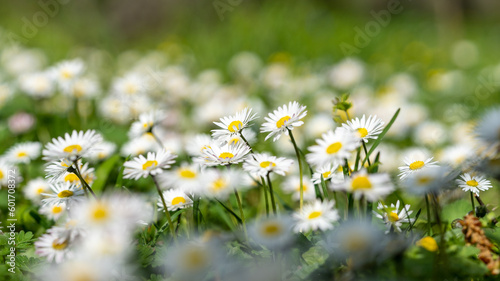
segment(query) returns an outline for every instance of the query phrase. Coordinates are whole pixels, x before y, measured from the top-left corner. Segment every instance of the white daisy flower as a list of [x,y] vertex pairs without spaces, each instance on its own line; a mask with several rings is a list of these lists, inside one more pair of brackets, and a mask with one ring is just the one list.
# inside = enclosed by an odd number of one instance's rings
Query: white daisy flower
[[213,122],[213,123],[223,129],[216,129],[212,130],[212,137],[215,139],[222,140],[228,137],[235,135],[239,135],[242,130],[250,126],[249,123],[253,120],[257,118],[257,114],[252,112],[252,108],[244,108],[242,111],[238,112],[233,116],[231,116],[220,118],[220,122]]
[[96,145],[96,148],[89,156],[90,159],[95,162],[103,160],[109,158],[116,150],[117,146],[114,142],[104,141]]
[[322,135],[322,139],[316,139],[317,144],[309,147],[308,150],[312,152],[306,155],[307,160],[311,165],[318,166],[322,166],[327,164],[342,165],[345,163],[345,159],[349,159],[351,157],[351,153],[360,146],[359,138],[349,131],[336,129],[335,132],[330,130]]
[[206,243],[187,242],[176,246],[167,252],[165,259],[165,265],[170,272],[175,272],[176,276],[189,276],[189,278],[181,278],[184,280],[202,280],[207,271],[213,266],[220,254],[216,250],[218,249]]
[[55,80],[61,85],[67,84],[72,81],[78,77],[83,73],[85,69],[85,65],[81,59],[75,59],[71,60],[63,61],[59,63],[50,70]]
[[27,184],[25,188],[23,189],[23,193],[25,197],[32,201],[34,203],[38,205],[40,204],[42,199],[43,199],[42,193],[46,193],[50,192],[50,186],[49,182],[48,182],[42,178],[35,178],[37,179],[30,180]]
[[19,79],[19,85],[21,90],[30,96],[34,98],[46,98],[50,97],[55,94],[55,89],[54,82],[50,76],[47,72],[40,72],[38,73],[31,73],[22,75]]
[[[69,159],[62,159],[50,162],[48,164],[45,169],[46,178],[48,178],[51,183],[58,181],[67,171],[67,169],[73,165],[73,161],[67,160]],[[77,160],[77,164],[81,167],[81,160]]]
[[279,217],[272,217],[255,221],[249,225],[248,229],[248,233],[251,239],[257,243],[266,247],[270,249],[281,249],[289,244],[293,239],[292,231],[291,230],[292,220],[288,215],[283,215]]
[[187,152],[190,156],[201,156],[204,149],[208,148],[213,141],[211,137],[209,135],[203,134],[198,134],[193,137],[189,138],[189,139],[185,148]]
[[5,154],[5,158],[8,162],[16,164],[22,163],[27,164],[36,159],[40,156],[41,148],[41,144],[38,142],[26,142],[24,143],[20,143],[15,145],[8,150]]
[[497,146],[500,142],[500,108],[495,108],[493,109],[489,109],[484,115],[479,122],[475,130],[475,132],[479,139],[491,145]]
[[40,210],[39,212],[44,215],[48,218],[53,220],[56,221],[60,218],[67,213],[66,206],[65,202],[60,204],[48,205],[43,206]]
[[279,139],[283,133],[288,134],[288,130],[293,130],[294,127],[298,127],[304,124],[304,122],[299,120],[303,118],[307,115],[306,106],[301,106],[298,102],[294,101],[288,104],[288,107],[286,104],[274,111],[268,115],[270,117],[265,117],[266,122],[262,124],[261,129],[261,133],[270,132],[265,139],[266,140],[273,137],[273,142]]
[[126,97],[143,94],[146,92],[146,82],[143,77],[136,73],[129,73],[123,77],[114,79],[112,83],[112,92],[121,96]]
[[137,180],[142,177],[146,178],[150,175],[157,175],[163,172],[163,170],[170,168],[172,163],[174,163],[177,156],[163,149],[155,153],[150,151],[145,158],[142,154],[138,156],[131,160],[124,163],[124,178],[127,179],[131,178],[132,179]]
[[250,148],[245,144],[241,143],[234,145],[227,144],[225,145],[220,145],[214,141],[210,146],[203,150],[201,158],[204,160],[204,164],[208,166],[224,165],[235,164],[239,163],[245,160],[247,156],[250,152]]
[[[179,189],[169,189],[171,190],[164,191],[163,194],[164,199],[168,209],[168,211],[174,211],[179,209],[183,209],[187,208],[192,207],[193,203],[193,201],[188,197],[186,193]],[[158,205],[158,211],[164,212],[164,209],[163,203],[161,199],[162,198],[158,198],[157,207]]]
[[254,154],[246,159],[243,165],[243,169],[248,172],[254,175],[261,177],[265,177],[269,173],[273,172],[280,175],[285,176],[285,174],[290,168],[293,163],[293,160],[288,159],[281,157],[272,156],[266,153],[262,153],[260,154]]
[[[300,199],[300,177],[295,175],[290,175],[292,176],[288,176],[281,186],[284,192],[292,194],[292,199],[299,201]],[[314,200],[316,197],[315,189],[313,185],[311,180],[307,176],[303,176],[303,199],[306,201]]]
[[72,82],[62,85],[62,93],[66,95],[71,97],[76,98],[90,99],[95,97],[99,94],[100,90],[99,82],[96,79],[88,77],[82,77],[78,78]]
[[60,263],[69,259],[73,256],[73,254],[70,249],[70,242],[68,238],[61,232],[57,231],[52,231],[43,235],[34,243],[35,247],[35,254],[42,257],[46,257],[49,262]]
[[293,229],[295,232],[299,232],[313,230],[318,230],[325,231],[333,228],[333,223],[339,220],[338,211],[334,209],[335,202],[326,200],[322,202],[320,200],[316,200],[303,206],[303,210],[295,212],[293,215],[295,222]]
[[416,219],[408,217],[414,212],[410,210],[410,205],[406,204],[399,212],[400,202],[398,199],[395,206],[392,202],[390,207],[386,206],[379,202],[377,209],[379,210],[379,212],[373,211],[376,217],[380,219],[385,223],[387,227],[386,234],[390,232],[391,228],[397,232],[402,232],[401,227],[403,223],[413,223]]
[[130,155],[134,157],[148,152],[152,152],[156,151],[161,148],[154,138],[151,134],[145,134],[141,137],[133,139],[123,145],[120,152],[122,156],[126,157]]
[[80,202],[84,200],[84,191],[80,188],[79,188],[74,185],[67,183],[55,183],[50,185],[52,193],[43,193],[41,194],[47,198],[41,200],[45,207],[45,205],[51,206],[64,203],[69,207],[76,203]]
[[96,145],[102,141],[102,136],[94,130],[88,130],[85,132],[81,131],[77,132],[75,129],[70,136],[67,132],[64,137],[53,138],[51,143],[48,143],[42,153],[44,157],[42,158],[47,161],[53,161],[62,159],[62,158],[71,160],[73,161],[80,158],[88,156],[95,149]]
[[180,167],[173,168],[172,170],[166,171],[158,176],[158,181],[161,187],[165,189],[170,188],[177,188],[186,192],[194,192],[198,190],[202,184],[201,181],[202,177],[200,172],[199,165],[195,164],[182,163]]
[[165,113],[160,110],[153,110],[140,114],[138,120],[132,123],[128,134],[131,139],[140,137],[147,133],[151,132],[154,126],[160,123],[165,117]]
[[424,168],[431,167],[436,167],[438,166],[436,161],[432,161],[434,157],[428,157],[426,152],[422,150],[415,150],[408,153],[408,154],[404,159],[404,163],[405,165],[398,168],[400,172],[399,176],[401,180],[407,177],[413,173]]
[[459,144],[451,146],[444,148],[440,155],[440,159],[439,157],[440,162],[446,163],[454,167],[458,167],[461,165],[474,160],[477,156],[475,151],[472,145],[464,143],[465,144]]
[[454,175],[450,174],[450,170],[446,167],[435,166],[421,169],[419,171],[412,173],[403,179],[401,181],[401,187],[407,191],[414,194],[418,195],[422,195],[431,192],[436,192],[447,187],[451,178],[454,178]]
[[371,202],[375,201],[391,193],[395,188],[391,181],[390,177],[387,173],[373,174],[367,174],[366,170],[363,169],[353,174],[345,179],[345,182],[341,183],[332,183],[332,190],[343,190],[353,194],[354,198],[357,199],[364,197]]
[[244,129],[238,134],[228,135],[219,139],[218,140],[223,144],[228,144],[235,145],[239,143],[247,143],[243,140],[242,135],[250,145],[251,144],[256,141],[256,133],[250,129]]
[[215,198],[219,200],[225,200],[236,190],[240,190],[244,189],[248,187],[242,180],[244,178],[244,174],[239,170],[231,169],[227,170],[225,169],[221,171],[217,170],[208,170],[203,173],[203,178],[204,186],[200,190],[202,196],[206,196],[210,198]]
[[342,183],[344,180],[344,176],[342,166],[338,165],[328,164],[315,169],[317,170],[313,173],[312,180],[314,184],[321,184],[321,175],[326,183],[329,179],[330,180],[334,183]]
[[367,120],[364,114],[361,120],[358,118],[348,121],[344,124],[342,124],[343,128],[352,132],[356,133],[358,137],[362,139],[366,144],[369,139],[376,139],[383,129],[384,122],[379,118],[375,115],[370,115]]
[[[85,163],[84,165],[80,164],[83,162],[79,161],[78,162],[80,173],[82,177],[89,186],[91,186],[95,179],[94,168],[88,166],[89,163]],[[60,176],[59,181],[66,182],[76,186],[80,188],[82,187],[82,184],[80,180],[75,173],[70,172],[72,173],[66,171]]]
[[479,196],[479,192],[481,191],[485,191],[492,187],[491,182],[483,177],[484,176],[475,175],[467,173],[465,173],[459,177],[461,179],[457,179],[456,182],[459,186],[461,188],[465,191],[470,191],[474,193]]
[[[9,175],[9,171],[10,171],[15,168],[10,164],[6,163],[5,160],[1,159],[0,160],[0,187],[2,186],[6,186],[8,185]],[[19,170],[16,170],[16,174],[17,172]]]

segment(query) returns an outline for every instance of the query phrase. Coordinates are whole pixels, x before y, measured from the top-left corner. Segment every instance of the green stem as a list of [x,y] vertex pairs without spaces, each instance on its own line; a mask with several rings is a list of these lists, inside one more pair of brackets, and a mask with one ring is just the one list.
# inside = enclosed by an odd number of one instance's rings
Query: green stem
[[248,241],[248,236],[245,222],[245,218],[243,210],[242,203],[241,199],[237,190],[235,188],[234,192],[238,205],[242,222],[242,224],[246,240]]
[[300,187],[300,198],[299,202],[300,212],[302,212],[303,206],[303,195],[304,191],[303,184],[303,178],[302,163],[298,146],[297,145],[291,130],[289,128],[288,130],[289,134],[295,150],[298,161],[299,167]]
[[354,199],[352,194],[348,194],[348,219],[354,219]]
[[428,194],[425,194],[426,207],[427,211],[428,228],[428,233],[429,231],[428,235],[431,235],[432,226],[431,225],[431,221],[430,206],[428,196]]
[[475,209],[474,196],[472,191],[470,191],[470,199],[471,201],[473,214],[475,215]]
[[246,144],[249,148],[250,149],[250,153],[254,153],[253,152],[252,148],[249,143],[245,138],[242,133],[241,131],[240,134],[239,134],[241,138]]
[[266,215],[266,217],[269,217],[269,201],[267,193],[265,181],[264,177],[261,177],[262,182],[262,186],[261,186],[263,193],[265,201]]
[[323,191],[324,195],[324,199],[325,198],[329,200],[329,197],[328,192],[324,178],[322,174],[320,175],[321,179],[321,184]]
[[[369,157],[368,150],[367,150],[365,142],[362,139],[362,144],[365,154],[365,156],[369,166],[371,166],[371,163]],[[364,164],[364,161],[363,162]]]
[[151,129],[149,131],[156,141],[160,146],[162,148],[164,148],[164,145],[163,144],[156,134],[154,134],[152,130],[153,128],[152,126]]
[[156,187],[158,193],[162,202],[169,225],[170,231],[172,235],[174,242],[177,242],[176,232],[175,231],[171,217],[170,213],[168,209],[162,192],[156,179],[152,174],[151,177],[153,180]]
[[270,177],[270,173],[268,173],[267,176],[267,178],[269,189],[271,199],[271,203],[274,215],[277,215],[276,206],[274,195],[273,189]]

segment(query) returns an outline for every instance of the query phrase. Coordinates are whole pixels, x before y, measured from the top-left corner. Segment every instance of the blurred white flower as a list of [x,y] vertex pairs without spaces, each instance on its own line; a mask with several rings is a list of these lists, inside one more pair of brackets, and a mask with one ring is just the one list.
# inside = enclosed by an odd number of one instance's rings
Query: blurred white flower
[[312,230],[318,230],[325,231],[333,228],[333,223],[339,220],[338,211],[334,209],[335,202],[326,200],[322,202],[317,200],[306,204],[305,204],[302,211],[296,211],[293,215],[295,222],[293,229],[296,232],[300,232]]

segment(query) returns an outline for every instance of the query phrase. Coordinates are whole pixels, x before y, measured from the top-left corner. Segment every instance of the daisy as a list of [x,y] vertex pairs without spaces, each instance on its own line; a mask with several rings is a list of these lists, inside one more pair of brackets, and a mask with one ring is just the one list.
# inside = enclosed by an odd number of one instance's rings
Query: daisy
[[8,162],[16,164],[22,163],[27,164],[36,159],[40,156],[41,148],[41,144],[38,142],[26,142],[17,144],[9,149],[5,154],[5,158]]
[[72,82],[65,84],[61,85],[62,87],[62,93],[66,95],[71,97],[78,98],[90,99],[96,97],[100,91],[100,87],[98,82],[96,79],[88,77],[81,77]]
[[148,152],[147,157],[140,155],[136,157],[131,160],[124,163],[123,166],[125,167],[124,172],[124,178],[127,179],[131,178],[137,180],[142,177],[146,178],[150,175],[154,176],[159,174],[163,172],[163,170],[170,168],[175,161],[174,159],[178,156],[172,154],[164,149],[162,149],[156,153],[152,152]]
[[132,123],[131,127],[128,134],[131,139],[143,136],[145,134],[152,132],[154,126],[161,122],[165,117],[165,113],[160,110],[154,110],[140,114],[138,120]]
[[8,184],[9,178],[9,171],[13,170],[15,168],[10,164],[6,163],[5,160],[1,159],[0,160],[0,187],[9,185]]
[[431,192],[436,192],[448,186],[450,180],[455,177],[451,172],[449,168],[437,166],[438,167],[429,167],[422,169],[417,172],[412,173],[408,176],[401,180],[401,187],[407,191],[414,194],[419,195],[425,194]]
[[293,229],[295,232],[299,232],[313,230],[320,230],[325,231],[333,228],[333,223],[339,219],[338,211],[334,209],[334,201],[330,201],[326,200],[322,202],[317,200],[308,204],[304,205],[303,210],[295,213],[293,215],[295,222]]
[[145,93],[146,87],[146,82],[144,78],[140,75],[136,73],[129,73],[123,77],[114,79],[112,86],[112,92],[120,96],[127,97],[138,95]]
[[70,250],[70,242],[68,238],[62,233],[58,231],[53,231],[47,233],[43,235],[34,243],[35,247],[35,254],[36,254],[42,257],[46,257],[49,262],[60,263],[70,258],[74,255]]
[[288,159],[281,157],[272,156],[266,153],[262,153],[260,154],[252,154],[252,157],[248,157],[243,165],[243,169],[248,172],[252,174],[256,175],[260,177],[264,177],[268,174],[272,172],[280,175],[285,176],[285,174],[290,168],[293,163],[293,160]]
[[304,122],[299,120],[303,118],[307,115],[306,106],[301,106],[298,102],[294,101],[293,102],[289,102],[288,107],[286,104],[274,111],[268,115],[270,117],[265,117],[266,122],[262,124],[261,129],[261,133],[270,132],[265,139],[266,140],[273,137],[273,142],[279,139],[283,133],[288,134],[288,130],[293,130],[294,127],[298,127],[304,124]]
[[207,271],[213,266],[216,259],[214,258],[221,255],[216,251],[216,247],[212,247],[208,244],[204,243],[187,242],[168,250],[166,257],[165,256],[166,265],[169,271],[175,271],[175,275],[188,276],[191,278],[181,278],[184,280],[202,280]]
[[485,191],[492,187],[491,182],[482,176],[469,174],[470,173],[465,173],[459,177],[461,178],[457,179],[456,182],[459,186],[461,188],[465,191],[470,191],[474,193],[478,196],[480,191]]
[[66,203],[69,208],[72,204],[80,202],[84,200],[84,191],[80,188],[79,188],[74,185],[67,183],[55,183],[50,185],[52,193],[43,193],[41,194],[47,198],[41,200],[44,205],[52,206],[58,204]]
[[366,144],[369,139],[376,139],[378,135],[382,132],[384,123],[382,120],[375,115],[370,115],[367,120],[364,114],[361,120],[357,118],[346,122],[346,124],[342,124],[343,128],[352,132],[356,133],[358,137],[362,139]]
[[200,190],[201,194],[210,198],[215,198],[219,200],[225,200],[236,190],[246,189],[247,185],[243,180],[243,184],[241,179],[244,179],[244,174],[240,170],[230,169],[221,171],[217,170],[208,170],[203,173],[203,182],[205,183]]
[[[62,176],[67,172],[68,168],[72,166],[73,165],[73,161],[68,160],[63,158],[63,159],[58,160],[50,162],[48,164],[45,169],[46,178],[48,178],[49,182],[53,183],[59,181]],[[77,166],[78,164],[81,168],[81,160],[77,160]]]
[[19,85],[21,90],[30,96],[34,98],[46,98],[50,97],[55,94],[55,89],[54,82],[48,73],[44,72],[38,72],[36,73],[30,73],[22,75],[19,79]]
[[242,130],[250,126],[249,123],[253,120],[257,118],[256,113],[252,113],[252,109],[246,108],[241,111],[242,112],[238,112],[233,116],[220,118],[220,122],[214,122],[214,124],[223,129],[216,129],[212,130],[212,137],[215,139],[224,139],[229,136],[238,135],[240,134]]
[[85,69],[85,65],[81,59],[71,60],[63,61],[59,63],[50,70],[55,80],[58,81],[61,86],[72,81],[81,75]]
[[342,168],[342,166],[336,165],[328,164],[315,169],[317,170],[313,173],[312,180],[314,184],[321,184],[321,177],[322,175],[324,181],[326,182],[326,181],[330,180],[334,183],[342,183],[344,180],[344,176]]
[[115,152],[117,147],[115,143],[106,141],[104,141],[96,145],[96,149],[91,153],[90,152],[89,158],[93,161],[98,162],[96,161],[101,161],[108,158]]
[[343,165],[346,159],[350,158],[352,152],[360,146],[359,138],[352,133],[346,130],[340,130],[338,129],[334,132],[330,130],[322,135],[322,139],[316,139],[317,144],[310,147],[307,149],[312,152],[306,155],[307,160],[311,165],[318,166],[322,166],[328,164],[339,165]]
[[405,165],[398,168],[400,172],[399,176],[401,180],[407,177],[413,173],[424,168],[431,167],[437,167],[437,161],[432,161],[434,157],[428,157],[426,152],[421,150],[416,150],[408,153],[408,154],[404,159],[404,163]]
[[[78,162],[78,163],[81,176],[89,186],[91,186],[95,179],[94,168],[90,167],[89,167],[88,163],[83,164],[82,166],[81,161]],[[75,185],[80,188],[82,187],[81,184],[82,184],[80,180],[75,173],[65,171],[58,180],[65,182]]]
[[202,151],[202,159],[204,160],[204,164],[208,166],[224,165],[235,164],[239,163],[245,160],[248,153],[250,153],[250,149],[245,143],[241,143],[234,145],[227,144],[225,145],[220,145],[214,142],[211,145]]
[[494,109],[489,109],[484,115],[479,122],[475,130],[475,132],[479,139],[491,145],[498,145],[500,142],[500,108],[496,108]]
[[126,157],[130,155],[131,156],[137,156],[141,154],[144,154],[148,152],[152,152],[157,150],[161,148],[152,135],[148,134],[145,134],[141,137],[135,138],[124,144],[121,149],[121,155]]
[[44,206],[40,209],[39,213],[44,215],[48,218],[53,220],[56,221],[60,218],[65,214],[67,213],[66,210],[66,204],[64,203],[60,203],[62,204],[48,205]]
[[42,178],[35,178],[37,179],[30,180],[27,184],[25,188],[24,187],[23,192],[26,198],[27,198],[37,205],[41,203],[41,201],[43,198],[42,193],[46,193],[50,192],[50,186],[49,182],[48,182]]
[[[163,194],[164,199],[168,209],[168,211],[173,211],[190,207],[192,207],[193,203],[193,202],[184,192],[179,189],[169,189],[171,190],[164,191]],[[158,198],[158,202],[157,203],[158,207],[158,211],[164,211],[164,207],[161,198]]]
[[42,158],[47,161],[53,161],[63,159],[61,158],[67,159],[74,161],[80,158],[85,157],[91,153],[95,149],[96,145],[102,141],[102,138],[100,134],[93,130],[89,130],[85,132],[81,131],[77,132],[75,129],[70,136],[67,132],[64,137],[53,138],[51,143],[48,143],[42,153],[44,157]]
[[158,180],[162,188],[177,188],[182,190],[186,192],[194,192],[200,188],[201,182],[201,175],[199,170],[199,165],[194,164],[182,163],[180,167],[173,168],[172,170],[166,171],[158,176]]
[[[227,135],[222,137],[218,139],[222,144],[226,144],[227,143],[233,145],[240,143],[246,143],[245,139],[249,144],[253,143],[256,139],[256,133],[250,129],[245,129],[240,132],[240,134]],[[244,137],[245,140],[243,140]]]
[[[300,200],[300,177],[295,175],[291,176],[288,176],[281,186],[284,192],[292,194],[292,199],[296,200]],[[303,199],[306,201],[315,200],[316,196],[315,190],[311,180],[305,176],[303,178]]]
[[345,182],[339,184],[333,183],[331,188],[334,190],[343,190],[349,192],[353,194],[355,199],[360,199],[358,198],[364,197],[371,202],[375,201],[391,193],[395,189],[388,174],[383,173],[377,174],[367,174],[366,170],[362,169],[356,173],[352,174],[351,177],[346,178]]
[[204,149],[208,148],[212,142],[212,138],[208,135],[204,134],[198,134],[193,137],[189,138],[189,139],[185,148],[187,152],[190,156],[201,156]]
[[280,249],[292,242],[293,237],[291,229],[292,221],[290,217],[286,215],[283,215],[278,218],[272,217],[257,221],[253,222],[248,228],[248,233],[252,240],[259,244],[264,246],[270,249]]
[[401,227],[403,223],[413,223],[416,219],[408,217],[414,212],[410,210],[410,205],[406,204],[399,212],[400,201],[398,200],[395,205],[393,204],[389,207],[379,202],[377,209],[382,212],[381,213],[374,211],[375,216],[382,220],[387,226],[386,234],[390,232],[392,228],[394,231],[401,232]]

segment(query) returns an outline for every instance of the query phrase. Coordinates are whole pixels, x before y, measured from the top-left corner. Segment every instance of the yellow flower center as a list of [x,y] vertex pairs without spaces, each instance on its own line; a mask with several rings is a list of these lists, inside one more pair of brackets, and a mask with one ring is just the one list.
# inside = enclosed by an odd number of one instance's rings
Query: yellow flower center
[[231,132],[233,132],[233,133],[238,131],[243,125],[243,123],[241,121],[237,120],[233,121],[229,124],[229,125],[227,129]]
[[69,165],[65,162],[63,161],[59,164],[64,167],[69,167]]
[[91,212],[91,219],[95,221],[102,221],[108,218],[109,216],[109,212],[106,206],[100,203],[96,205]]
[[221,178],[220,178],[216,180],[212,183],[212,188],[214,191],[218,191],[226,188],[227,185],[225,180]]
[[80,145],[76,144],[74,145],[70,145],[64,148],[63,151],[67,153],[79,152],[83,149],[82,148]]
[[286,122],[292,118],[289,116],[285,116],[283,117],[282,118],[278,120],[276,124],[277,128],[280,128],[285,125],[285,121]]
[[45,191],[45,188],[43,187],[38,187],[38,189],[36,191],[37,194],[40,194]]
[[397,213],[395,212],[390,212],[388,216],[389,221],[391,222],[395,222],[399,220],[399,217]]
[[127,84],[125,88],[126,93],[131,94],[135,93],[137,90],[138,89],[134,86],[136,85],[131,84]]
[[338,152],[342,147],[342,143],[340,142],[336,142],[331,144],[327,147],[326,152],[329,154],[333,154]]
[[59,206],[54,206],[52,209],[52,213],[57,214],[61,212],[62,212],[63,208]]
[[64,190],[60,192],[59,192],[57,196],[60,198],[65,198],[73,196],[74,193],[72,191],[68,190]]
[[277,166],[276,165],[276,164],[270,161],[264,161],[260,163],[260,167],[262,168],[266,168],[270,166],[273,167]]
[[362,138],[366,137],[368,134],[368,132],[366,128],[358,128],[357,131],[358,135]]
[[477,187],[478,186],[478,182],[475,180],[474,179],[467,181],[466,184],[473,187]]
[[232,153],[228,152],[224,152],[220,154],[219,157],[220,158],[226,159],[231,158],[235,157],[234,156]]
[[367,176],[356,176],[352,181],[351,186],[352,190],[365,189],[371,189],[372,187],[372,185],[370,181]]
[[26,152],[22,151],[20,152],[18,152],[17,155],[18,158],[26,157],[28,154]]
[[420,185],[425,185],[432,181],[433,179],[432,177],[422,176],[417,179],[417,183]]
[[230,139],[229,144],[234,145],[235,145],[241,140],[237,137],[233,137],[235,138]]
[[0,169],[0,179],[3,179],[4,178],[4,174]]
[[426,164],[422,161],[416,161],[412,163],[409,166],[410,169],[413,170],[417,170],[423,167]]
[[308,217],[308,219],[312,220],[313,219],[317,218],[317,217],[321,216],[322,212],[320,211],[315,211],[311,213],[310,213]]
[[[306,184],[304,182],[303,185],[303,190],[304,192],[307,191],[308,188]],[[296,191],[299,192],[300,190],[300,185],[299,183],[296,187]]]
[[189,179],[196,178],[196,173],[189,169],[181,168],[179,171],[179,176],[183,178],[187,178]]
[[55,240],[52,244],[52,248],[56,250],[64,250],[68,245],[67,241],[66,240],[60,243],[56,241]]
[[329,175],[330,177],[331,172],[329,171],[322,173],[323,178],[326,179]]
[[192,248],[194,249],[187,249],[187,254],[186,252],[183,256],[184,263],[187,269],[194,270],[196,270],[202,268],[208,264],[208,258],[205,254],[205,253],[200,251],[200,249],[196,249]]
[[79,180],[79,178],[73,173],[71,173],[69,174],[64,177],[64,181],[69,182],[74,182]]
[[63,78],[64,79],[70,79],[72,77],[72,73],[71,72],[67,70],[63,70],[61,74],[61,75]]
[[275,236],[281,233],[282,231],[282,229],[280,225],[272,224],[266,224],[262,229],[262,234],[266,236]]
[[172,200],[171,204],[174,205],[181,204],[185,204],[186,202],[185,198],[183,197],[176,197]]
[[158,164],[159,163],[155,160],[150,160],[146,161],[142,166],[143,171],[144,170],[148,170],[149,168],[153,168],[157,166]]
[[431,252],[434,252],[438,250],[438,246],[437,243],[434,238],[428,236],[419,240],[416,244],[421,247],[422,247]]

